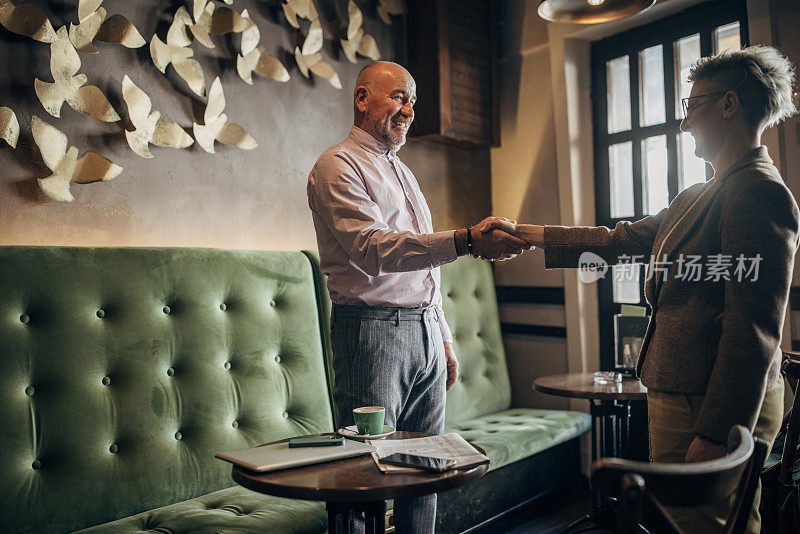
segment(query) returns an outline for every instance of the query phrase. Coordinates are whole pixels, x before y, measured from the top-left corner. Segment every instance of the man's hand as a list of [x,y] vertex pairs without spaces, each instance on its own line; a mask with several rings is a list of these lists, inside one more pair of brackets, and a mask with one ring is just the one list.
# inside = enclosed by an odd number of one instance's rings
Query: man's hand
[[499,229],[504,231],[526,241],[531,248],[540,247],[544,247],[544,226],[538,225],[520,224],[516,224],[516,221],[512,221],[502,218],[487,218],[478,225],[482,232],[489,232],[493,229]]
[[530,248],[529,243],[508,233],[508,231],[514,232],[516,228],[514,222],[504,218],[488,217],[471,229],[474,256],[490,260],[503,260],[510,259]]
[[685,463],[692,463],[712,460],[724,456],[727,452],[726,447],[725,446],[713,443],[699,436],[696,436],[691,443],[685,457]]
[[459,364],[455,354],[452,342],[445,342],[444,345],[447,369],[446,391],[449,391],[456,382],[458,375]]

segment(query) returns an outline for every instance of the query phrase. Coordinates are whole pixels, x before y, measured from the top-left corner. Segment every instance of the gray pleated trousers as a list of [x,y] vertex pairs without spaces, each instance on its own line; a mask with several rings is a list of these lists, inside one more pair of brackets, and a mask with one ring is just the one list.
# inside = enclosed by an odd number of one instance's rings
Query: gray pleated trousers
[[[334,376],[333,397],[341,426],[353,425],[352,409],[362,406],[384,406],[386,410],[386,424],[400,430],[439,434],[443,433],[446,377],[446,363],[437,312],[434,308],[417,309],[337,305],[333,305],[331,323],[331,334]],[[420,497],[395,499],[394,517],[398,534],[434,532],[436,508],[436,494]],[[363,529],[363,521],[357,524]]]

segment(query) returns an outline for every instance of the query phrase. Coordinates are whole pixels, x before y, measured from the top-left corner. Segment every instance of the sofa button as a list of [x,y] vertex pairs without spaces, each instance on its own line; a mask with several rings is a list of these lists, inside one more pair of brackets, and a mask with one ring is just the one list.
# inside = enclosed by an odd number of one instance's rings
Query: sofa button
[[276,302],[274,299],[269,301],[269,306],[273,308],[277,307],[276,306]]
[[171,308],[168,306],[164,306],[162,309],[164,314],[168,314],[171,313]]
[[478,298],[479,296],[480,295],[478,290],[474,290],[472,293],[473,297]]
[[288,419],[289,415],[288,412],[284,411],[282,414],[282,416],[284,419]]
[[25,314],[22,314],[20,317],[20,321],[24,324],[28,324],[30,320],[30,319],[29,315]]
[[219,309],[222,311],[226,311],[227,309],[227,307],[225,303],[224,302],[219,305]]
[[281,357],[278,355],[276,355],[274,359],[274,360],[276,363],[280,363],[281,361]]
[[176,432],[174,436],[176,440],[181,440],[182,438],[182,434],[179,430],[178,432]]
[[109,386],[111,382],[111,381],[110,377],[107,376],[102,378],[102,384],[105,386]]
[[448,298],[453,298],[454,294],[452,292],[448,292],[447,295]]
[[118,447],[116,444],[112,444],[109,448],[109,452],[113,454],[117,453],[118,451]]
[[96,311],[96,316],[101,319],[105,317],[105,311],[101,309],[100,309]]
[[488,371],[484,370],[482,373],[482,374],[484,377],[488,377],[489,374]]
[[476,337],[482,337],[482,333],[483,332],[480,331],[476,332]]
[[38,470],[41,469],[42,465],[42,463],[41,461],[37,459],[32,462],[32,467],[34,470]]
[[223,366],[226,370],[230,370],[231,368],[231,362],[229,361],[225,361],[227,362],[224,362]]
[[172,369],[171,367],[167,369],[166,374],[171,377],[174,376],[175,372],[173,368]]
[[239,424],[237,420],[234,420],[231,425],[232,425],[233,428],[236,429],[238,428]]
[[30,397],[34,395],[35,391],[35,388],[32,386],[27,386],[25,389],[25,391],[26,395]]

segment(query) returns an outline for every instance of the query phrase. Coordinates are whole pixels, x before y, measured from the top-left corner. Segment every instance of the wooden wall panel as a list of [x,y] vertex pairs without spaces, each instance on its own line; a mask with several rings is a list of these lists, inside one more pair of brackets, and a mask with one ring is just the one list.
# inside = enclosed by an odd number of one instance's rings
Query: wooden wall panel
[[497,44],[495,3],[482,0],[436,0],[432,1],[410,0],[408,23],[408,62],[417,81],[418,96],[417,117],[411,132],[411,136],[447,143],[471,147],[478,146],[499,145],[498,110],[496,94],[497,88]]

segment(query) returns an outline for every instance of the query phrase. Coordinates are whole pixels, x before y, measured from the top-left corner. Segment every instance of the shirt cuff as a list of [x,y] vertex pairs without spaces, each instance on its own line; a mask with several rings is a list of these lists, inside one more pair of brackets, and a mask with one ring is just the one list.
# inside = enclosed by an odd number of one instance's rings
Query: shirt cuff
[[444,343],[453,343],[453,337],[450,329],[445,318],[442,308],[437,306],[436,309],[438,314],[439,320],[439,327],[442,337]]
[[453,230],[437,232],[429,234],[422,234],[420,237],[424,245],[428,248],[430,256],[430,263],[433,268],[456,260],[457,256],[455,244],[455,234]]

